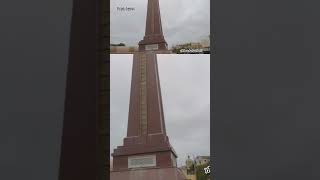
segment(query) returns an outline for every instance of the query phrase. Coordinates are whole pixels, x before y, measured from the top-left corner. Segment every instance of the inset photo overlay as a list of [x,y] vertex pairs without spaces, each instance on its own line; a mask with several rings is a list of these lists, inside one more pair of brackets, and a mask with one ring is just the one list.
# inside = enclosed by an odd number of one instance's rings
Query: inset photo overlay
[[120,54],[118,53],[130,54],[138,51],[145,50],[145,51],[162,49],[169,50],[165,53],[182,54],[209,54],[213,51],[210,45],[210,0],[111,0],[110,13],[111,13],[110,22],[110,52],[113,54]]

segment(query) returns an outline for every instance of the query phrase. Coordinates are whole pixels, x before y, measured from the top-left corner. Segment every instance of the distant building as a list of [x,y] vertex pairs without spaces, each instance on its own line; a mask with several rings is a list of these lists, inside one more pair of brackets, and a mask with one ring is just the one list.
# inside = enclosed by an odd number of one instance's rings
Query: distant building
[[203,39],[201,42],[202,47],[203,49],[203,53],[206,54],[210,54],[210,34],[207,39]]
[[180,54],[210,54],[210,36],[207,37],[209,38],[202,39],[201,42],[193,42],[181,44],[176,45],[172,47],[172,51],[175,53]]
[[129,47],[124,44],[125,43],[120,43],[118,44],[110,44],[110,53],[113,54],[130,54],[135,52],[138,51],[138,47],[133,46],[129,46]]
[[201,165],[205,164],[210,163],[210,156],[197,156],[195,159],[195,164],[197,165]]

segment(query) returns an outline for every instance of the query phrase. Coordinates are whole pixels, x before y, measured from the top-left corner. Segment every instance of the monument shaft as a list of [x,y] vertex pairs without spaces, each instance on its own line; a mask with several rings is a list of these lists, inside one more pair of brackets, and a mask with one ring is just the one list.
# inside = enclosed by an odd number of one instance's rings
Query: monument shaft
[[149,155],[151,154],[155,155],[156,161],[154,167],[176,167],[176,154],[171,146],[168,138],[166,132],[163,109],[159,77],[158,70],[156,53],[152,51],[147,52],[139,52],[134,54],[132,73],[131,89],[128,124],[127,136],[124,140],[124,145],[115,149],[113,154],[114,170],[127,170],[130,165],[128,158],[130,159],[130,156]]
[[164,118],[163,111],[159,77],[157,62],[155,53],[147,52],[149,53],[136,53],[134,56],[132,72],[131,93],[130,98],[130,102],[129,115],[127,136],[130,137],[141,136],[149,134],[161,134],[166,135]]
[[153,50],[167,50],[167,42],[166,42],[163,34],[160,10],[159,0],[148,0],[148,5],[146,22],[145,35],[143,39],[139,43],[139,49],[140,51]]

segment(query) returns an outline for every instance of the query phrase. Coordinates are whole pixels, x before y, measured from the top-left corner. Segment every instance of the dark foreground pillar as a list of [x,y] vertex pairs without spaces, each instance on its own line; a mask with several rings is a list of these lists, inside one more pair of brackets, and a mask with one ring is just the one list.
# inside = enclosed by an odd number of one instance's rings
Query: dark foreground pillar
[[107,89],[109,89],[107,85],[107,71],[109,68],[109,61],[107,61],[107,50],[109,42],[108,38],[109,34],[107,26],[108,21],[106,17],[109,12],[109,3],[105,0],[75,0],[73,3],[73,10],[71,28],[69,58],[66,87],[64,120],[60,159],[59,180],[104,180],[109,178],[108,144],[107,123],[108,112],[107,103]]

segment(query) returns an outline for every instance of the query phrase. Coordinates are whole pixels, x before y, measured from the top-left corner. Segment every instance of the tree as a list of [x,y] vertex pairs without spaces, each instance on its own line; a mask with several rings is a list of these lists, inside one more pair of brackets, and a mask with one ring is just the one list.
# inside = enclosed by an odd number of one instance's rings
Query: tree
[[209,174],[205,174],[204,169],[205,168],[209,166],[209,163],[204,163],[206,164],[197,165],[196,168],[196,174],[197,180],[206,180],[210,179],[210,172]]

